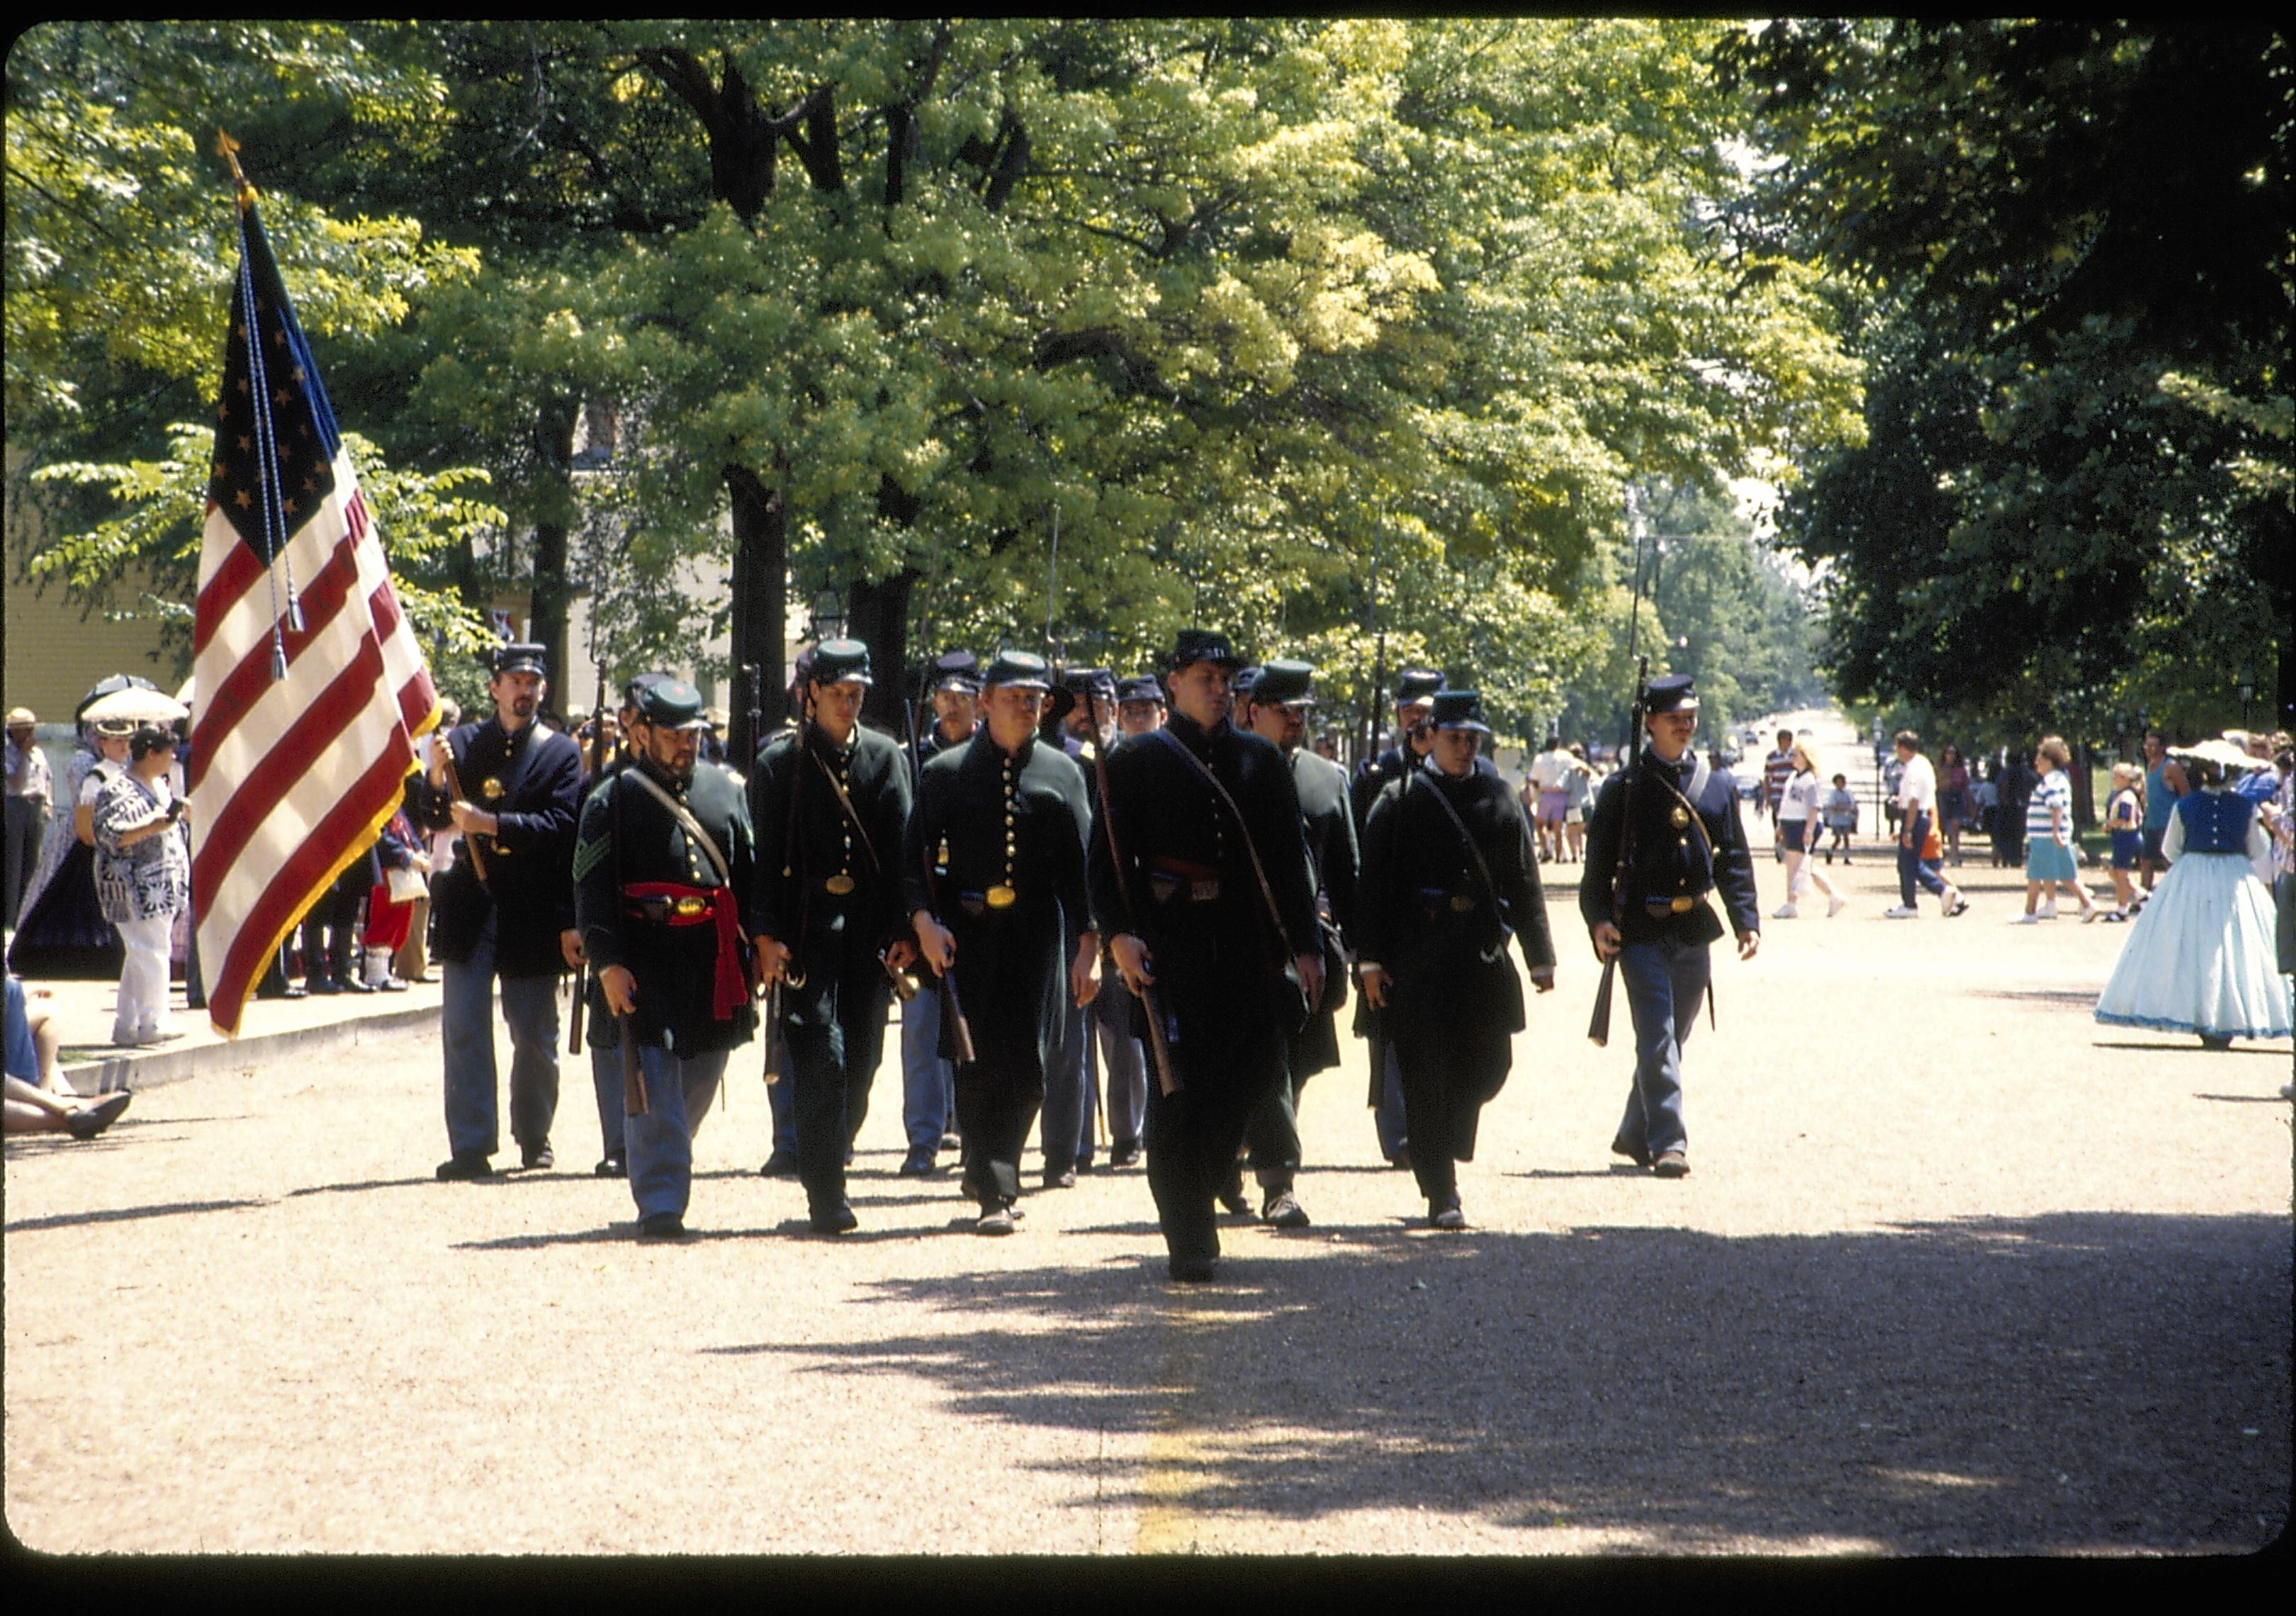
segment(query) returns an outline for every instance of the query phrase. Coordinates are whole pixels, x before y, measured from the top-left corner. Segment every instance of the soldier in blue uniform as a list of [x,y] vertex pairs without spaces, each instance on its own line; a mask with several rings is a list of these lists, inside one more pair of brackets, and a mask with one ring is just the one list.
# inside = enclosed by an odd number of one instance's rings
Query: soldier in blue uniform
[[[1364,760],[1350,784],[1349,797],[1358,843],[1371,808],[1383,789],[1423,763],[1434,742],[1428,721],[1433,697],[1445,683],[1445,676],[1437,670],[1407,669],[1399,672],[1394,701],[1394,743],[1376,757]],[[1352,1030],[1367,1040],[1371,1082],[1369,1103],[1374,1110],[1375,1132],[1382,1156],[1392,1166],[1408,1170],[1412,1166],[1401,1079],[1395,1053],[1379,1029],[1379,1019],[1361,997],[1357,998]]]
[[[625,1100],[619,1041],[612,1016],[594,970],[585,970],[584,980],[586,1046],[602,1132],[602,1156],[593,1171],[599,1177],[622,1177],[626,1173],[624,1127]],[[585,804],[598,787],[630,764],[642,691],[672,676],[658,671],[635,676],[624,685],[615,723],[623,743],[605,763],[585,779],[581,794]]]
[[[1091,1002],[1098,988],[1099,936],[1090,923],[1085,882],[1086,840],[1090,824],[1084,778],[1074,760],[1039,735],[1038,722],[1052,696],[1046,663],[1032,653],[1005,651],[984,670],[985,727],[969,743],[937,756],[922,771],[902,867],[912,926],[926,963],[954,982],[972,1034],[975,1058],[958,1068],[955,1082],[963,1144],[964,1188],[980,1206],[976,1228],[985,1235],[1013,1233],[1021,1150],[1046,1093],[1048,1068],[1067,1006]],[[928,854],[947,849],[928,881]]]
[[[939,1053],[942,1039],[939,995],[922,993],[905,1001],[901,1012],[901,1045],[904,1075],[903,1116],[908,1150],[898,1170],[903,1177],[926,1177],[938,1171],[938,1152],[948,1146],[955,1115],[953,1065]],[[936,755],[970,742],[979,729],[980,667],[972,652],[959,650],[940,654],[928,669],[933,723],[915,742],[914,759],[918,775]]]
[[[1046,1069],[1040,1139],[1044,1188],[1073,1187],[1078,1172],[1089,1172],[1095,1151],[1095,1114],[1100,1062],[1095,1051],[1101,1013],[1090,1003],[1066,1005]],[[1050,701],[1059,710],[1062,751],[1081,771],[1089,816],[1097,809],[1097,789],[1087,747],[1113,743],[1118,689],[1111,671],[1098,667],[1067,669]],[[1072,950],[1078,936],[1093,928],[1089,913],[1064,908],[1067,946]]]
[[750,1039],[757,1023],[750,991],[764,942],[754,919],[755,858],[750,823],[742,786],[719,767],[695,767],[701,742],[709,727],[699,692],[685,682],[662,677],[637,690],[637,725],[627,729],[635,754],[593,791],[584,804],[573,869],[577,909],[586,956],[596,970],[617,1050],[617,1098],[620,1099],[620,1018],[627,1017],[644,1082],[645,1110],[625,1117],[624,1158],[644,1238],[672,1238],[683,1233],[691,1185],[691,1142],[714,1100],[731,1050]]
[[1751,857],[1733,786],[1693,750],[1699,703],[1690,676],[1670,675],[1652,680],[1644,695],[1648,743],[1632,765],[1604,782],[1587,829],[1578,902],[1599,960],[1616,959],[1631,1012],[1636,1050],[1635,1081],[1611,1151],[1668,1178],[1688,1173],[1679,1054],[1702,999],[1711,999],[1710,947],[1726,930],[1710,900],[1720,897],[1742,959],[1752,959],[1759,945],[1759,906]]
[[762,929],[761,971],[767,987],[783,983],[783,1029],[792,1074],[797,1165],[814,1232],[835,1235],[858,1226],[846,1194],[846,1158],[864,1120],[882,1046],[893,972],[914,962],[899,868],[912,803],[908,765],[894,739],[858,724],[863,696],[872,682],[868,647],[859,641],[837,639],[816,646],[805,687],[808,717],[800,729],[768,740],[750,777],[751,816],[758,846],[756,913]]
[[1275,747],[1230,725],[1230,678],[1242,664],[1222,635],[1190,628],[1179,634],[1166,680],[1172,714],[1169,725],[1111,751],[1103,809],[1094,828],[1090,869],[1092,907],[1124,981],[1136,996],[1152,989],[1177,1088],[1151,1086],[1145,1125],[1148,1175],[1177,1282],[1211,1279],[1219,1246],[1213,1204],[1255,1107],[1288,1077],[1285,1042],[1322,993],[1322,960],[1298,797],[1291,772]]
[[1166,704],[1161,685],[1155,677],[1144,675],[1120,681],[1118,690],[1117,722],[1119,738],[1128,738],[1159,728],[1165,722]]
[[1480,742],[1490,735],[1473,690],[1446,690],[1435,695],[1430,720],[1435,741],[1429,762],[1383,789],[1366,823],[1358,913],[1359,967],[1365,999],[1382,1013],[1387,1039],[1396,1052],[1408,1113],[1413,1169],[1435,1228],[1465,1229],[1456,1164],[1472,1160],[1480,1109],[1501,1090],[1511,1067],[1511,1039],[1525,1024],[1521,988],[1505,950],[1513,938],[1539,993],[1552,991],[1555,960],[1530,833],[1518,800],[1502,780],[1474,768]]
[[510,1091],[512,1132],[528,1169],[554,1165],[549,1136],[557,1102],[558,977],[582,962],[574,921],[570,871],[583,766],[573,739],[536,720],[547,685],[544,648],[518,643],[496,650],[489,685],[496,716],[456,729],[433,752],[430,783],[443,788],[449,754],[463,796],[436,795],[423,805],[430,827],[462,831],[464,849],[432,889],[435,954],[443,964],[441,1024],[450,1159],[437,1169],[440,1180],[486,1178],[499,1143],[492,1002],[496,979],[513,1049]]

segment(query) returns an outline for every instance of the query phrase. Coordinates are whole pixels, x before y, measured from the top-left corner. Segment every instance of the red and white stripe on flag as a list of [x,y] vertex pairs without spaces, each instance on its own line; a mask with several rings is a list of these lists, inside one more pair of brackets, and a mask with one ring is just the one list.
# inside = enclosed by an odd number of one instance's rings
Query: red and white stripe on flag
[[[190,765],[193,896],[198,942],[212,1025],[235,1037],[245,1005],[285,938],[342,871],[371,848],[402,800],[405,779],[415,766],[414,739],[438,722],[438,699],[419,648],[394,596],[388,565],[346,451],[334,456],[334,486],[288,542],[270,577],[258,554],[211,502],[206,525],[193,635],[197,703]],[[289,578],[300,600],[302,628],[288,628]],[[275,624],[286,658],[286,677],[274,677]]]

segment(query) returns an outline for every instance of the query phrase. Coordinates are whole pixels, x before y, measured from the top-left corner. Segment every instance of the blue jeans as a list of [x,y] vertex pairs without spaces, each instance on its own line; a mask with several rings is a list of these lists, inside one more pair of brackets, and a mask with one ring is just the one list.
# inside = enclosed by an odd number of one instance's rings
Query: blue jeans
[[1922,859],[1919,853],[1929,834],[1931,816],[1926,810],[1915,813],[1898,848],[1898,865],[1902,906],[1908,908],[1916,906],[1915,884],[1941,898],[1947,887],[1937,865]]
[[954,1110],[954,1065],[937,1053],[942,1020],[942,1001],[928,966],[920,969],[921,991],[901,1006],[901,1046],[904,1076],[904,1124],[910,1152],[927,1156],[938,1153]]
[[1686,1149],[1686,1130],[1683,1118],[1680,1054],[1705,996],[1710,971],[1709,946],[1670,939],[1624,944],[1618,960],[1619,976],[1627,994],[1635,1034],[1636,1058],[1634,1083],[1617,1136],[1618,1143],[1655,1157],[1668,1151]]
[[[496,921],[490,912],[469,962],[443,964],[441,1028],[444,1061],[446,1122],[454,1154],[491,1156],[499,1148],[496,1066],[492,1000],[496,983]],[[560,1029],[555,975],[500,979],[500,998],[512,1044],[510,1095],[512,1134],[524,1150],[545,1146],[558,1099],[557,1042]]]
[[722,1051],[678,1057],[655,1045],[640,1045],[637,1052],[646,1087],[649,1110],[644,1116],[626,1116],[624,1143],[630,1189],[641,1218],[664,1213],[683,1216],[690,1199],[692,1142],[716,1096],[731,1052]]

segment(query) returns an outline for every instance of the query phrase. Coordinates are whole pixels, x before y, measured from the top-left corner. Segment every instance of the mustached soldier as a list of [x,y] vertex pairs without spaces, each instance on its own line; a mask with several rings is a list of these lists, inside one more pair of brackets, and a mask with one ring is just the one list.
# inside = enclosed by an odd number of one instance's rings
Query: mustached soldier
[[1288,1076],[1285,1041],[1322,992],[1322,961],[1298,798],[1290,770],[1274,746],[1230,725],[1230,677],[1242,664],[1223,636],[1199,629],[1181,630],[1166,677],[1172,713],[1168,726],[1112,750],[1089,865],[1093,909],[1126,984],[1136,996],[1152,988],[1159,1024],[1137,1029],[1167,1044],[1177,1092],[1152,1087],[1146,1113],[1147,1171],[1176,1281],[1211,1279],[1219,1249],[1213,1201],[1234,1161],[1251,1111]]
[[1436,1228],[1465,1229],[1456,1164],[1472,1160],[1480,1108],[1499,1093],[1511,1067],[1511,1038],[1525,1025],[1521,988],[1505,948],[1512,935],[1540,993],[1552,990],[1555,960],[1529,832],[1518,800],[1502,780],[1474,768],[1480,742],[1490,735],[1475,690],[1447,690],[1436,693],[1431,717],[1433,742],[1429,762],[1382,790],[1366,824],[1358,906],[1360,973],[1365,1001],[1381,1013],[1399,1067],[1412,1145],[1413,1169]]
[[[1013,1232],[1021,1149],[1044,1098],[1047,1062],[1069,1003],[1089,1004],[1098,989],[1099,935],[1090,927],[1084,861],[1089,824],[1084,778],[1075,762],[1038,734],[1051,688],[1043,658],[1008,650],[995,656],[983,675],[986,727],[970,741],[936,755],[922,770],[901,869],[918,948],[936,972],[951,977],[972,1031],[975,1058],[959,1067],[955,1079],[964,1185],[980,1206],[977,1232],[996,1236]],[[928,882],[930,861],[945,846],[945,871]],[[1064,935],[1079,934],[1062,973]]]
[[[527,1169],[547,1169],[554,1161],[548,1137],[558,1099],[558,977],[582,964],[569,875],[580,802],[581,758],[575,742],[536,717],[547,688],[544,647],[513,643],[496,651],[488,689],[496,711],[485,722],[462,726],[434,747],[423,824],[462,832],[466,850],[433,885],[433,916],[444,982],[441,1012],[447,1124],[452,1156],[436,1170],[441,1181],[488,1178],[498,1142],[493,999],[497,979],[513,1052],[509,1089],[512,1131]],[[465,798],[444,791],[449,759]]]
[[[586,1021],[585,1035],[601,1127],[602,1157],[592,1170],[599,1177],[626,1177],[625,1140],[625,1095],[617,1026],[594,970],[586,970],[583,979]],[[585,804],[599,787],[632,763],[642,692],[649,685],[672,677],[660,671],[639,674],[625,684],[614,723],[622,742],[605,763],[585,780],[582,795]]]
[[692,1140],[716,1097],[730,1051],[750,1039],[758,1021],[750,1000],[752,949],[762,954],[761,929],[753,923],[756,855],[742,789],[722,768],[695,767],[701,742],[709,727],[699,692],[683,681],[661,677],[639,687],[629,760],[595,788],[585,803],[574,865],[577,911],[586,951],[611,1016],[627,1017],[645,1091],[646,1111],[624,1117],[623,1157],[644,1238],[673,1238],[682,1233],[690,1195]]
[[791,1065],[797,1164],[814,1232],[835,1235],[858,1226],[846,1194],[846,1157],[864,1120],[884,1038],[892,969],[904,969],[916,958],[898,868],[912,806],[909,768],[897,741],[858,724],[863,697],[872,684],[868,647],[857,640],[836,639],[816,647],[805,686],[808,718],[798,729],[767,740],[750,776],[750,808],[758,843],[757,913],[763,932],[758,950],[765,985],[783,984],[784,1036]]

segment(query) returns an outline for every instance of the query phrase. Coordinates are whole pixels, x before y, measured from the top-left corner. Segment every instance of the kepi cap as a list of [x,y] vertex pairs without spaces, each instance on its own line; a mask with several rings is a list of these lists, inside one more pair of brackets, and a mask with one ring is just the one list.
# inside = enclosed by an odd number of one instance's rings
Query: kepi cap
[[1175,648],[1168,660],[1168,671],[1177,672],[1197,662],[1209,660],[1227,668],[1232,673],[1244,667],[1243,659],[1235,652],[1226,636],[1216,631],[1199,628],[1182,628],[1177,634]]
[[491,670],[496,675],[529,670],[546,678],[546,648],[541,644],[528,643],[507,643],[496,648],[490,659]]
[[1677,711],[1696,712],[1700,706],[1692,675],[1677,673],[1665,675],[1651,680],[1644,692],[1644,710],[1646,715]]
[[812,681],[824,685],[851,682],[873,685],[869,649],[865,642],[847,638],[824,640],[812,648],[808,676]]
[[1152,675],[1142,675],[1123,680],[1118,687],[1118,699],[1120,703],[1148,701],[1161,706],[1166,705],[1166,697],[1160,679]]
[[1440,671],[1421,669],[1402,670],[1398,675],[1393,705],[1398,706],[1414,705],[1431,696],[1442,688],[1445,683],[1445,677]]
[[935,691],[952,689],[977,694],[981,684],[980,664],[972,652],[962,649],[944,652],[933,660],[929,674],[929,689]]
[[1313,706],[1317,704],[1312,691],[1313,664],[1289,659],[1270,660],[1261,670],[1250,693],[1252,701],[1261,703],[1280,703],[1289,706]]
[[703,708],[701,694],[694,686],[678,679],[663,676],[644,685],[639,692],[636,704],[641,720],[653,726],[672,730],[709,729],[711,723]]
[[1468,730],[1488,736],[1492,733],[1485,721],[1479,692],[1473,689],[1446,689],[1436,693],[1432,698],[1431,726],[1437,729]]

